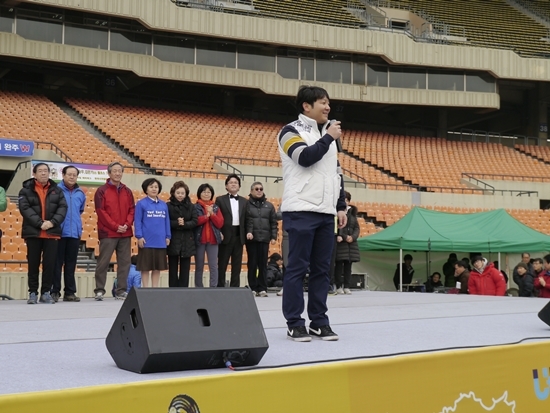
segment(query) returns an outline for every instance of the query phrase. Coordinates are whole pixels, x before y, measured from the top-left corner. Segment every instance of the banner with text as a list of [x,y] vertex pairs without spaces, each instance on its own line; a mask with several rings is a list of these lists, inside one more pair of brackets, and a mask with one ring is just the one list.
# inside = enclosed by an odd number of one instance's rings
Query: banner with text
[[71,165],[79,169],[79,174],[77,182],[80,185],[103,185],[108,178],[107,169],[107,165],[97,165],[74,163],[69,163],[49,161],[33,160],[32,161],[31,175],[32,173],[32,168],[39,163],[46,163],[50,168],[50,179],[58,182],[62,180],[62,171],[64,167]]
[[0,156],[13,157],[29,157],[33,155],[34,151],[34,141],[26,141],[16,140],[5,138],[0,138]]

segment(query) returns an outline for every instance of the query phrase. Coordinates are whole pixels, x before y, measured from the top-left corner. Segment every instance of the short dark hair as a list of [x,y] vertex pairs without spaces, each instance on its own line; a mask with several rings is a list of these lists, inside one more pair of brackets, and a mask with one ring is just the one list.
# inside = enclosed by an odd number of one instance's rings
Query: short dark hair
[[133,265],[137,265],[138,256],[135,254],[131,256],[131,264]]
[[456,253],[450,253],[449,256],[449,258],[456,259],[457,259],[457,257]]
[[210,190],[212,194],[212,198],[210,199],[213,199],[215,194],[214,189],[210,184],[206,183],[199,185],[197,192],[197,197],[200,201],[200,196],[205,189],[209,189]]
[[541,264],[543,264],[543,260],[540,258],[535,258],[533,261],[533,263],[537,262]]
[[530,259],[530,253],[528,252],[523,252],[521,255],[523,259],[524,254],[525,255],[527,255]]
[[41,166],[45,165],[47,167],[48,171],[49,172],[50,172],[50,168],[49,165],[43,162],[39,162],[33,166],[33,173],[36,173],[38,168]]
[[313,106],[316,101],[325,98],[330,99],[328,92],[324,89],[320,87],[314,86],[308,86],[304,85],[299,88],[296,99],[296,106],[298,113],[303,113],[303,103],[307,103]]
[[276,252],[272,254],[271,254],[269,258],[270,263],[271,262],[275,262],[279,260],[282,260],[282,256],[278,253]]
[[437,272],[435,272],[431,275],[432,277],[436,275],[440,276],[438,277],[441,278],[441,274],[440,273],[436,271]]
[[170,190],[170,196],[173,198],[177,189],[184,188],[186,192],[186,195],[184,199],[188,199],[189,197],[189,188],[187,184],[186,185],[184,181],[178,181],[174,183]]
[[351,195],[348,191],[344,191],[345,195],[345,199],[349,200],[347,201],[350,202],[351,200]]
[[66,165],[62,170],[62,175],[66,175],[68,169],[72,168],[76,170],[77,172],[77,176],[78,176],[80,172],[78,168],[72,165]]
[[241,186],[241,180],[239,176],[235,174],[231,174],[227,176],[225,180],[225,185],[227,185],[230,179],[235,178],[238,182],[240,188]]
[[413,258],[412,255],[408,254],[406,254],[403,258],[404,261],[409,260],[411,260],[412,262]]
[[520,262],[519,264],[518,262],[517,268],[522,268],[526,270],[528,270],[528,268],[527,264],[526,264],[522,262]]
[[468,265],[465,260],[459,260],[455,262],[455,265],[463,268],[467,268],[468,266]]
[[548,254],[544,256],[543,259],[546,263],[550,263],[550,254]]
[[122,169],[122,171],[124,171],[124,167],[120,162],[116,161],[111,163],[110,163],[107,168],[107,172],[110,174],[112,170],[113,167],[117,165],[121,167]]
[[143,181],[142,185],[141,185],[144,192],[145,193],[147,193],[147,189],[151,184],[156,183],[158,184],[159,190],[159,194],[162,190],[162,185],[160,181],[158,179],[154,178],[148,178]]

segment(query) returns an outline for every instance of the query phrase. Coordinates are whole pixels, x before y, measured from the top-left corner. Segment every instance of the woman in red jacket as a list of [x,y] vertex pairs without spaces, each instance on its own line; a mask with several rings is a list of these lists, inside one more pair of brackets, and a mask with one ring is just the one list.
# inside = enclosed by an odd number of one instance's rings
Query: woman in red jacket
[[480,255],[473,257],[472,264],[473,266],[468,283],[469,294],[478,295],[485,295],[504,296],[506,291],[506,283],[501,272],[495,268],[493,263],[488,263],[488,261]]
[[539,273],[534,279],[534,286],[535,290],[539,292],[538,297],[546,298],[550,298],[550,253],[543,258],[544,262],[544,270]]
[[203,287],[203,274],[205,259],[204,261],[205,252],[207,256],[210,275],[209,284],[210,287],[216,287],[218,282],[218,246],[222,241],[223,238],[220,229],[223,226],[224,218],[218,206],[214,202],[214,188],[210,185],[206,183],[200,185],[197,192],[198,201],[195,205],[198,219],[195,229],[195,243],[196,247],[195,264],[195,287]]

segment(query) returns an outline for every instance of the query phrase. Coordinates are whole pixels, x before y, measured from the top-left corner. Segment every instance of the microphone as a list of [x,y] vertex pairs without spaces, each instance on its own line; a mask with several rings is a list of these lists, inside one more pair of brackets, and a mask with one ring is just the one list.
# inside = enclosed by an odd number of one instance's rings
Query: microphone
[[[342,144],[340,138],[339,138],[335,140],[337,149],[338,152],[341,153],[343,152],[343,149]],[[332,119],[331,121],[330,119],[328,126],[327,124],[327,129],[334,123],[338,120]]]

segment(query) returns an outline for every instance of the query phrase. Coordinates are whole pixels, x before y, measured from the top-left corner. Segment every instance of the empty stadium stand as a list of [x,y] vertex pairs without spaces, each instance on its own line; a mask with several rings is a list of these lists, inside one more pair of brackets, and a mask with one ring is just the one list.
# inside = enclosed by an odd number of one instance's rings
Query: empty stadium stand
[[502,48],[512,50],[523,56],[550,56],[550,43],[541,39],[548,37],[548,28],[533,19],[510,5],[504,0],[396,0],[376,2],[382,6],[410,9],[414,12],[424,12],[432,16],[436,19],[450,25],[450,34],[461,37],[465,35],[469,44],[482,47]]
[[43,96],[3,91],[0,94],[0,136],[7,138],[53,143],[70,157],[72,162],[98,164],[105,164],[106,158],[111,162],[116,160],[125,165],[130,165],[120,155],[100,142],[77,124],[49,99]]
[[461,183],[462,173],[499,174],[513,180],[523,176],[529,176],[535,181],[543,181],[550,173],[550,167],[542,162],[501,144],[451,141],[439,138],[406,137],[402,135],[394,135],[386,133],[372,132],[350,131],[343,140],[343,147],[350,153],[370,163],[393,173],[399,178],[414,185],[425,187],[429,190],[436,191],[439,186],[445,188],[444,192],[474,193]]

